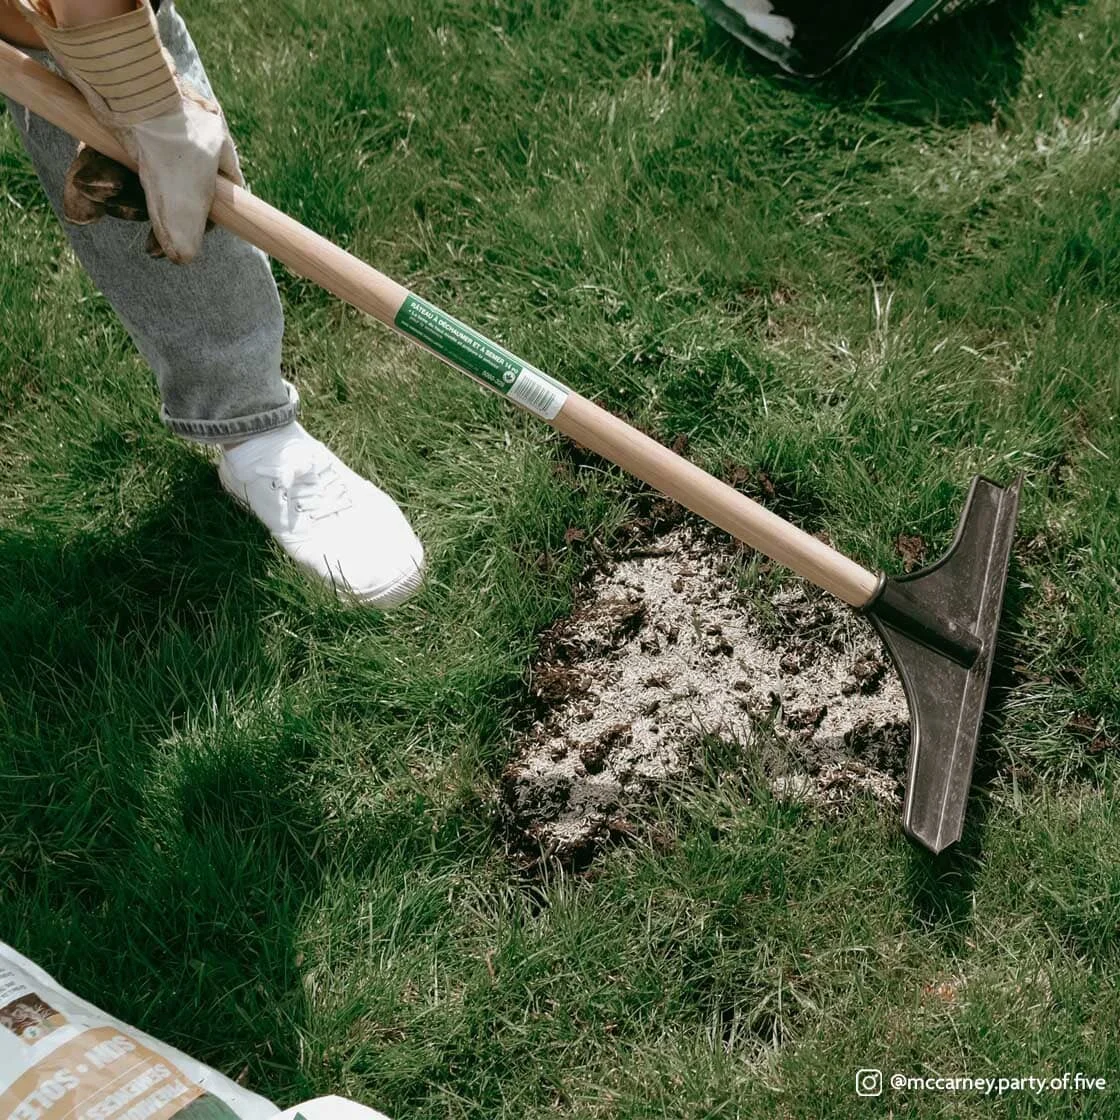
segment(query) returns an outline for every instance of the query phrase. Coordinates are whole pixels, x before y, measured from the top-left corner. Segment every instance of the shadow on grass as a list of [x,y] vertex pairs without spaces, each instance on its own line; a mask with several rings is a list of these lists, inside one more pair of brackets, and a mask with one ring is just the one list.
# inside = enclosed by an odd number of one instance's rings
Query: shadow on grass
[[1080,4],[1084,0],[1003,0],[996,4],[966,11],[907,33],[883,37],[872,42],[827,75],[817,79],[796,79],[757,56],[727,33],[712,25],[707,36],[706,53],[722,55],[732,75],[770,71],[782,80],[799,85],[816,97],[879,113],[902,122],[922,123],[935,122],[948,126],[990,121],[1016,92],[1022,78],[1023,45],[1046,17]]
[[48,520],[0,536],[0,793],[0,935],[55,974],[59,981],[114,1014],[226,1069],[235,1060],[258,1085],[266,1068],[286,1071],[271,1078],[291,1083],[298,1069],[304,1002],[296,943],[303,913],[320,892],[321,870],[313,854],[323,817],[305,773],[314,742],[309,722],[277,693],[259,622],[269,606],[251,575],[259,535],[216,491],[208,465],[200,463],[183,490],[129,531],[116,536],[58,537]]

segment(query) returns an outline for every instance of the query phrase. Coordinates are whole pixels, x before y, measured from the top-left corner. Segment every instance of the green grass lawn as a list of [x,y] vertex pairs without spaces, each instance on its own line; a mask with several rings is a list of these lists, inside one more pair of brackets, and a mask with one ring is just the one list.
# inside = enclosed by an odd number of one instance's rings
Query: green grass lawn
[[[9,122],[0,122],[0,799],[0,934],[88,998],[284,1103],[337,1091],[405,1120],[560,1117],[1120,1116],[1120,368],[1120,2],[1014,2],[862,56],[829,80],[799,83],[753,60],[683,0],[622,4],[596,0],[288,0],[266,6],[183,1],[257,193],[666,442],[687,433],[689,457],[720,474],[735,463],[774,479],[785,511],[868,566],[898,570],[897,535],[921,535],[932,558],[950,541],[970,475],[1027,476],[992,707],[964,842],[938,861],[925,856],[871,800],[837,822],[773,800],[746,755],[668,791],[648,814],[660,838],[610,849],[589,874],[526,882],[508,864],[493,795],[528,695],[525,676],[539,630],[566,611],[585,559],[571,526],[611,539],[637,489],[618,471],[568,455],[558,436],[303,281],[279,276],[288,319],[287,367],[302,391],[306,426],[403,500],[428,546],[432,578],[420,598],[393,615],[350,613],[304,582],[221,493],[210,460],[160,427],[152,379],[112,313],[70,256]],[[919,1076],[1107,1076],[1107,1091],[979,1096],[902,1090],[864,1101],[853,1090],[861,1066]]]

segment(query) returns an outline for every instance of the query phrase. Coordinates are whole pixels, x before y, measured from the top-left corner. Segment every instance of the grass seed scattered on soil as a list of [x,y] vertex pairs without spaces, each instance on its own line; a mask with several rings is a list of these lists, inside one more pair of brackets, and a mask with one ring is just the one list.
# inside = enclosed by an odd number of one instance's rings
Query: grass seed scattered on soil
[[705,528],[685,521],[631,546],[623,556],[593,571],[571,614],[544,632],[530,681],[539,716],[515,743],[515,756],[503,775],[500,807],[518,848],[532,862],[542,854],[569,863],[585,863],[606,836],[631,831],[626,811],[647,800],[660,783],[684,775],[697,760],[697,745],[711,736],[760,753],[773,794],[831,814],[862,793],[897,806],[909,736],[909,716],[902,687],[870,625],[838,602],[801,584],[789,584],[762,601],[740,585],[741,551]]

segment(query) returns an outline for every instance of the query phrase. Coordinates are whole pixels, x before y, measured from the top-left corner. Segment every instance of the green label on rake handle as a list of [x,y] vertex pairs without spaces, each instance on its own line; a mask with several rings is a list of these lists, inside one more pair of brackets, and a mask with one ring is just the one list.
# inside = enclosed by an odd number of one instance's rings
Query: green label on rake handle
[[408,295],[394,319],[396,327],[438,355],[539,417],[550,421],[557,415],[570,392],[567,388],[433,305],[413,295]]

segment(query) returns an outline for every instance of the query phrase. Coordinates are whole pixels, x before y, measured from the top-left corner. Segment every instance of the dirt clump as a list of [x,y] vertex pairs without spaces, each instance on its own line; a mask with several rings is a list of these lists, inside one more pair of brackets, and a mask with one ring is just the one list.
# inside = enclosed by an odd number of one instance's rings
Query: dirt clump
[[630,831],[625,815],[667,780],[684,775],[695,762],[697,744],[713,737],[759,751],[774,794],[835,814],[859,795],[897,804],[909,737],[908,710],[902,689],[870,624],[828,597],[800,584],[788,584],[767,597],[741,586],[743,554],[732,542],[688,520],[627,539],[624,553],[591,572],[572,613],[543,633],[529,682],[536,716],[518,739],[501,783],[501,814],[524,858],[585,863],[604,839]]

